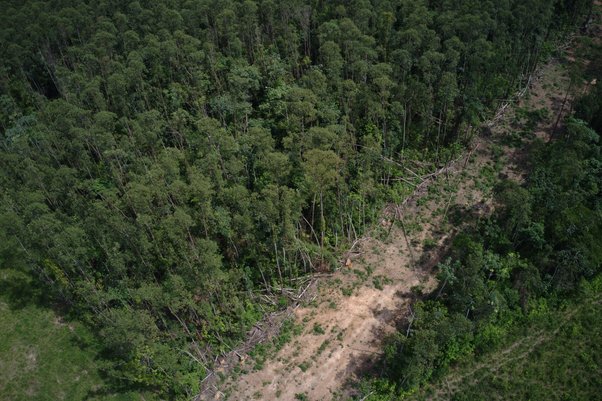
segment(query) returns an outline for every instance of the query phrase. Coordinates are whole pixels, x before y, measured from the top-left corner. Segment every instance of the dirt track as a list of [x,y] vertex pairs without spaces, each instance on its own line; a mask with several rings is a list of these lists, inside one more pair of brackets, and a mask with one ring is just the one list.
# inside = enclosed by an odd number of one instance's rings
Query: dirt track
[[[521,167],[525,149],[498,144],[501,138],[521,129],[521,119],[516,114],[517,106],[509,108],[495,123],[491,138],[478,138],[469,159],[460,159],[443,174],[423,185],[410,202],[398,209],[398,215],[403,219],[406,235],[397,223],[389,230],[390,219],[385,218],[369,238],[361,243],[351,265],[320,281],[315,301],[294,310],[295,323],[303,328],[301,333],[265,361],[258,370],[254,370],[252,360],[241,361],[239,368],[243,373],[217,385],[210,399],[248,400],[284,400],[305,399],[313,401],[344,399],[354,392],[349,383],[372,366],[381,353],[383,340],[407,317],[414,287],[420,286],[422,291],[427,292],[436,286],[433,268],[454,231],[442,218],[457,209],[475,219],[491,211],[491,186],[499,174],[521,181],[525,170]],[[538,137],[549,135],[565,94],[568,83],[562,67],[556,60],[541,68],[532,84],[528,95],[518,106],[531,110],[547,108],[553,112],[534,129]],[[432,251],[424,250],[426,243]]]
[[[383,339],[393,332],[406,315],[413,295],[412,287],[420,287],[423,292],[430,292],[437,284],[431,269],[438,261],[436,252],[432,254],[423,250],[425,241],[429,241],[430,248],[440,250],[451,233],[432,232],[432,228],[441,226],[441,217],[434,217],[436,211],[441,213],[452,204],[460,203],[468,210],[487,210],[488,206],[481,204],[482,192],[473,187],[475,180],[459,179],[465,161],[459,160],[447,176],[431,183],[431,188],[446,183],[452,187],[447,194],[418,206],[415,201],[428,196],[428,188],[424,185],[424,192],[400,210],[407,232],[407,240],[398,224],[394,224],[387,238],[390,223],[388,219],[383,220],[378,231],[381,239],[369,238],[356,249],[359,255],[352,261],[352,265],[321,281],[316,301],[295,310],[295,320],[304,331],[267,360],[261,369],[247,373],[221,386],[214,398],[219,399],[228,395],[230,400],[293,400],[302,394],[309,400],[344,399],[352,391],[346,385],[360,373],[371,367],[381,353]],[[486,150],[482,149],[472,153],[475,162],[467,164],[466,174],[478,173],[481,159]],[[245,367],[252,370],[252,362]]]

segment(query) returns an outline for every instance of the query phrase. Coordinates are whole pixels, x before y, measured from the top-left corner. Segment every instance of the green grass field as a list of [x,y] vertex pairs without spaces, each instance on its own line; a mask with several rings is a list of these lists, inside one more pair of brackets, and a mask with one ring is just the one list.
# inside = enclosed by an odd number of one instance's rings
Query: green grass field
[[0,401],[42,400],[46,401],[111,400],[118,401],[152,399],[135,393],[115,394],[105,394],[103,380],[100,371],[92,333],[79,323],[63,321],[54,311],[29,302],[38,297],[30,290],[26,290],[27,277],[14,271],[2,270],[0,274]]

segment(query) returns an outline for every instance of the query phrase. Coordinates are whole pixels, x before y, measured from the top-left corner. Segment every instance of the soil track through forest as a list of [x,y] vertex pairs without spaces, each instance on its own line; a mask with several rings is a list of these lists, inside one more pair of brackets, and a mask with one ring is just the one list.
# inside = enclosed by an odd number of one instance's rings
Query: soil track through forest
[[[453,213],[472,218],[479,218],[490,213],[493,207],[491,193],[493,183],[501,176],[523,181],[525,151],[520,147],[504,145],[509,134],[522,131],[527,123],[516,111],[522,109],[535,110],[544,108],[551,111],[533,130],[538,137],[548,137],[563,106],[569,82],[560,60],[552,60],[538,70],[531,81],[527,96],[505,110],[492,124],[490,135],[476,139],[470,152],[419,186],[412,197],[402,205],[390,205],[386,210],[381,224],[350,253],[348,263],[335,273],[319,280],[313,301],[300,306],[293,311],[294,320],[303,331],[258,366],[241,354],[239,366],[229,372],[225,365],[221,370],[228,378],[222,382],[215,380],[206,383],[199,399],[260,400],[293,400],[297,398],[314,401],[321,400],[344,399],[354,393],[349,383],[374,366],[382,351],[383,340],[411,315],[411,303],[418,289],[426,293],[435,289],[434,268],[457,230],[444,220]],[[398,224],[390,224],[393,219],[398,219]]]
[[[484,360],[478,363],[469,370],[461,372],[457,371],[453,371],[441,381],[435,384],[430,388],[431,394],[427,399],[430,400],[447,400],[453,397],[454,394],[460,390],[462,383],[466,381],[472,385],[478,383],[478,374],[482,375],[485,372],[492,375],[501,370],[507,365],[525,360],[542,345],[555,339],[559,332],[564,329],[573,322],[573,317],[583,309],[588,304],[581,304],[558,315],[558,325],[553,331],[549,332],[544,330],[540,330],[528,334],[512,343],[502,350],[495,352],[486,356]],[[601,300],[596,298],[591,304],[599,304]]]

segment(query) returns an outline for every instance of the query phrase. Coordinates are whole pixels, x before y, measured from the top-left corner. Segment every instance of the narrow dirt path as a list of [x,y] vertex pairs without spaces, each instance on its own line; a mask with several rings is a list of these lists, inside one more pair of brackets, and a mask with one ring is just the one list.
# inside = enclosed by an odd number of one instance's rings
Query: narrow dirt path
[[[445,219],[455,212],[474,219],[486,215],[492,211],[491,189],[500,175],[520,181],[524,178],[524,147],[507,145],[508,135],[520,132],[528,122],[521,110],[549,109],[550,113],[538,123],[534,131],[539,138],[549,136],[566,93],[568,81],[561,64],[556,60],[542,67],[533,79],[527,96],[517,105],[508,108],[494,120],[490,135],[476,140],[472,151],[439,174],[437,178],[424,183],[404,205],[388,207],[380,226],[356,248],[348,266],[319,282],[315,299],[307,305],[302,305],[294,311],[295,325],[302,328],[299,334],[259,365],[243,356],[235,374],[216,384],[209,395],[202,395],[200,399],[259,400],[329,400],[346,399],[353,392],[348,384],[372,366],[382,352],[382,340],[395,330],[407,315],[416,289],[427,293],[435,288],[434,268],[456,230]],[[391,225],[393,215],[403,222]]]
[[[494,353],[487,355],[485,359],[468,370],[457,370],[444,378],[446,379],[430,387],[431,394],[427,399],[432,401],[439,400],[448,400],[466,384],[473,386],[479,382],[479,377],[486,375],[495,375],[505,367],[514,363],[524,361],[542,346],[551,341],[554,341],[560,331],[564,329],[573,322],[574,316],[582,310],[588,304],[582,304],[560,313],[557,317],[558,321],[557,327],[552,331],[537,331],[520,338],[506,347]],[[600,299],[592,301],[592,304],[598,304]]]

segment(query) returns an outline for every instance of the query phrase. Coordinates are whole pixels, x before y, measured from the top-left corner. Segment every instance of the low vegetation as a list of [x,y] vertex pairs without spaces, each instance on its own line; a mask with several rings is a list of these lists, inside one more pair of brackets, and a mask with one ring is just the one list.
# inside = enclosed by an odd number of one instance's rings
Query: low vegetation
[[389,341],[383,363],[385,377],[366,382],[363,392],[370,395],[365,400],[418,399],[435,398],[460,400],[499,399],[577,399],[584,400],[596,398],[600,384],[599,373],[602,369],[602,356],[597,334],[600,330],[602,289],[602,177],[601,126],[596,116],[602,108],[602,92],[598,87],[577,103],[575,116],[586,120],[569,117],[552,142],[533,141],[529,156],[529,176],[523,185],[504,179],[494,187],[496,210],[493,216],[470,223],[455,239],[447,258],[438,265],[439,287],[416,304],[405,329]]
[[93,333],[79,322],[68,320],[46,307],[40,307],[36,301],[39,296],[30,278],[15,270],[2,270],[0,274],[0,398],[4,400],[19,401],[70,400],[147,401],[156,399],[152,394],[134,389],[120,389],[114,387],[111,391],[107,391],[107,383],[102,372],[103,364],[99,359],[101,355]]

